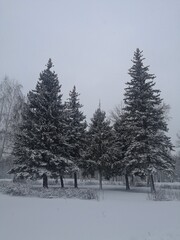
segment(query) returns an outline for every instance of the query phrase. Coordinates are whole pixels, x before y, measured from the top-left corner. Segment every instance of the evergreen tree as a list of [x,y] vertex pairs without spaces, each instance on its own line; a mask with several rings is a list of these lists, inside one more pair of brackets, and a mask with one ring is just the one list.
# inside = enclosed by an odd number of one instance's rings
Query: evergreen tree
[[49,59],[47,67],[40,75],[39,81],[37,82],[36,89],[29,92],[28,97],[27,95],[28,100],[24,107],[22,115],[22,121],[16,134],[14,150],[14,154],[16,158],[15,163],[15,167],[10,171],[20,176],[33,178],[36,177],[43,177],[43,186],[47,188],[48,187],[47,176],[57,173],[63,168],[65,163],[64,159],[67,155],[66,147],[67,145],[64,130],[66,128],[64,116],[64,106],[62,102],[61,86],[59,84],[58,78],[54,71],[52,73],[51,69],[53,66],[51,59]]
[[78,97],[79,95],[81,95],[76,92],[76,87],[74,86],[72,91],[70,91],[68,100],[66,104],[66,110],[68,127],[67,132],[67,140],[69,145],[70,159],[72,162],[72,169],[74,176],[74,187],[76,188],[78,187],[77,182],[77,172],[82,158],[82,154],[85,146],[86,130],[87,125],[85,119],[86,118],[83,113],[80,109],[83,107],[80,103]]
[[171,172],[173,168],[173,160],[170,153],[173,147],[171,143],[170,138],[165,135],[168,130],[164,115],[164,110],[160,96],[160,90],[154,89],[154,75],[148,73],[149,67],[143,65],[143,60],[142,51],[137,49],[132,60],[133,64],[129,71],[129,75],[131,76],[131,80],[127,84],[127,88],[125,88],[125,105],[124,109],[126,117],[126,128],[128,128],[128,143],[129,145],[125,154],[126,168],[131,169],[131,172],[141,176],[150,175],[152,191],[155,191],[153,177],[153,172],[160,170],[165,170]]
[[99,181],[100,189],[102,189],[102,176],[111,170],[112,160],[112,151],[111,151],[113,143],[113,137],[112,126],[111,128],[110,123],[111,122],[106,119],[106,114],[105,112],[101,110],[100,105],[99,107],[95,112],[91,121],[88,133],[87,157],[86,164],[90,166],[88,167],[95,170],[93,171],[98,171],[99,175]]
[[127,128],[126,121],[126,115],[122,110],[120,115],[116,116],[116,121],[115,121],[113,126],[115,131],[115,147],[116,151],[114,151],[115,156],[115,160],[113,164],[113,168],[116,175],[124,175],[125,177],[126,186],[126,190],[130,190],[129,180],[128,176],[130,175],[132,171],[132,167],[127,165],[125,158],[125,155],[127,151],[129,144],[129,129]]
[[118,104],[111,113],[111,121],[113,122],[113,126],[115,138],[114,144],[113,157],[114,155],[113,168],[113,174],[116,175],[124,175],[125,177],[126,186],[126,190],[130,190],[129,179],[129,174],[131,174],[131,168],[129,168],[126,166],[125,155],[126,152],[129,144],[128,140],[129,130],[126,125],[126,115],[123,109],[123,105],[122,102],[119,106]]

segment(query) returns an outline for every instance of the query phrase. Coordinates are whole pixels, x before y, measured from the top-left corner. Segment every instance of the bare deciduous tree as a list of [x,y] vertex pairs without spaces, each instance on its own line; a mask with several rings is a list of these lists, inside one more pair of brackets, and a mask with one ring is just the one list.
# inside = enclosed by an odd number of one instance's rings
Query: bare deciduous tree
[[2,82],[0,82],[0,162],[5,154],[6,156],[10,154],[12,150],[13,139],[13,135],[15,126],[18,122],[20,119],[20,115],[19,110],[21,109],[23,101],[24,101],[23,95],[21,91],[22,86],[18,83],[11,80],[7,77],[6,76]]

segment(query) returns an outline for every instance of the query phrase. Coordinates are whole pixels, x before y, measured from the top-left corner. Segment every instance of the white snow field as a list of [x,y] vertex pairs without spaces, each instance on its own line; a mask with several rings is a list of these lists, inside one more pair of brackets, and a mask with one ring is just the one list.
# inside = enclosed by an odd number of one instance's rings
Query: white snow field
[[147,193],[131,192],[122,191],[117,188],[111,189],[108,188],[100,193],[100,200],[57,199],[47,199],[27,197],[16,197],[0,194],[0,240],[180,240],[180,202],[176,201],[152,201],[147,199]]

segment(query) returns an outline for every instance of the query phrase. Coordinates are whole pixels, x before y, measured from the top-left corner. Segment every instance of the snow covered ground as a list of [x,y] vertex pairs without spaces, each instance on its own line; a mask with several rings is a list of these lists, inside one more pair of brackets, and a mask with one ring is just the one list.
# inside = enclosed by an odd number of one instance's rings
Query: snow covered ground
[[16,197],[0,194],[0,239],[3,240],[180,240],[180,202],[176,201],[164,201],[160,202],[147,200],[147,193],[133,191],[133,192],[120,191],[117,187],[108,188],[101,192],[99,201],[95,200],[60,199],[44,199],[38,198]]

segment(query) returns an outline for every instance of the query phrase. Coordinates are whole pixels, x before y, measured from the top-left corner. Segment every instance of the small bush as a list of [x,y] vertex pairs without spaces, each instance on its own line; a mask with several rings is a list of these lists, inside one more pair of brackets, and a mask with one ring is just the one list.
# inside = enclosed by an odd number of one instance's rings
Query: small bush
[[11,187],[7,188],[4,192],[10,195],[15,196],[26,196],[26,194],[24,190],[25,189],[23,189],[18,186],[16,187]]
[[170,200],[167,195],[165,190],[164,189],[160,189],[155,192],[151,193],[148,194],[148,198],[151,200],[158,201],[166,201]]
[[[81,199],[85,199],[89,200],[94,199],[98,200],[99,198],[97,192],[97,191],[90,189],[84,189],[82,193],[83,194],[83,198]],[[81,196],[81,193],[80,194]]]
[[180,201],[180,191],[175,190],[171,189],[164,189],[160,188],[156,190],[157,191],[153,193],[149,193],[148,195],[148,199],[156,201],[169,201],[176,200]]

